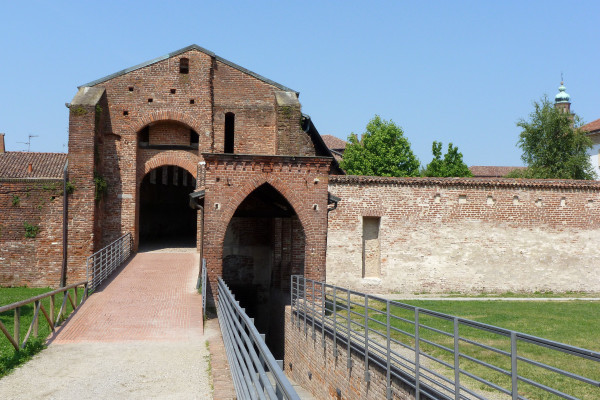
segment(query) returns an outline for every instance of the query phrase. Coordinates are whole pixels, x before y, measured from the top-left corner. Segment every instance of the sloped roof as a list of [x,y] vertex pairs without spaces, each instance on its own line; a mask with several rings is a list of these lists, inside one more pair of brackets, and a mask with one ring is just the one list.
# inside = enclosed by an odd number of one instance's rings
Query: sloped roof
[[469,169],[473,175],[473,177],[496,177],[500,178],[505,176],[514,170],[521,170],[526,169],[526,167],[506,166],[470,166]]
[[[63,170],[67,160],[67,153],[46,153],[24,152],[6,152],[0,154],[0,178],[36,178],[38,179],[43,178],[60,179],[63,175]],[[28,173],[28,167],[30,163],[32,166],[32,172]]]
[[596,133],[596,131],[600,131],[600,119],[598,119],[582,126],[581,129],[586,132],[591,133]]
[[334,150],[344,150],[347,144],[347,142],[339,138],[332,135],[321,135],[325,144],[329,149]]
[[240,66],[217,55],[213,52],[194,44],[178,50],[142,63],[106,76],[102,78],[89,82],[77,87],[91,87],[114,78],[142,68],[179,55],[192,50],[196,50],[215,58],[216,60],[264,82],[274,86],[284,91],[299,93],[285,86],[264,77],[247,69]]

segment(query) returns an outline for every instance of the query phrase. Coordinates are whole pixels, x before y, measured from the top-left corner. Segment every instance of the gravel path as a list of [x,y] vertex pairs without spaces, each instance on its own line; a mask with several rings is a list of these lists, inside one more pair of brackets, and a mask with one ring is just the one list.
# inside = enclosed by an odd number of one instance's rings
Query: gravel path
[[199,265],[198,253],[139,253],[126,265],[115,273],[110,282],[88,298],[51,339],[49,347],[37,355],[30,361],[0,380],[0,399],[212,399],[208,351],[202,325],[201,298],[195,288]]

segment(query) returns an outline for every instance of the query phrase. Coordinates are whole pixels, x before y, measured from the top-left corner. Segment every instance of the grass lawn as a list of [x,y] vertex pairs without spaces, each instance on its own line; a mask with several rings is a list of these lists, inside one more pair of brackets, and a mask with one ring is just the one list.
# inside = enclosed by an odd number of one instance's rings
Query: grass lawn
[[[0,330],[0,377],[4,376],[15,367],[29,360],[31,356],[43,349],[45,340],[51,331],[46,320],[40,310],[38,318],[39,322],[38,335],[37,339],[31,335],[25,349],[17,352],[4,334]],[[24,300],[53,290],[49,288],[30,288],[18,287],[16,288],[0,288],[0,306],[4,306],[19,301]],[[20,337],[22,342],[29,328],[34,315],[34,308],[33,304],[21,307]],[[14,331],[14,310],[0,314],[0,320],[12,335]],[[62,293],[55,295],[55,319],[58,314],[62,303]],[[49,313],[50,308],[50,298],[42,300],[42,304]],[[73,310],[70,303],[67,299],[66,310],[66,316]],[[82,291],[79,289],[78,296],[82,296]],[[74,290],[70,290],[72,298]]]
[[[580,300],[563,302],[521,301],[517,302],[503,301],[442,301],[408,300],[403,303],[537,336],[559,342],[600,352],[600,302]],[[523,342],[518,342],[518,355],[596,380],[600,380],[600,364],[587,360]],[[518,361],[518,370],[520,375],[582,399],[600,399],[600,389],[533,366],[523,361]],[[510,371],[510,357],[461,341],[460,348],[461,353]],[[510,338],[461,325],[460,336],[505,351],[510,351]],[[510,378],[489,368],[463,358],[460,361],[461,368],[510,390]],[[528,384],[519,381],[519,394],[531,399],[553,399],[558,398]],[[435,331],[421,328],[421,337],[440,345],[453,349],[453,339]],[[453,323],[434,317],[421,314],[420,323],[449,333],[453,333]],[[421,351],[439,358],[450,364],[454,362],[453,354],[430,344],[420,342]],[[461,374],[461,381],[467,382],[470,387],[488,391],[492,389]],[[410,320],[414,320],[412,311],[397,307],[392,307],[392,313]],[[414,325],[395,319],[392,324],[397,328],[414,333]],[[394,337],[414,347],[414,340],[400,333],[395,333]],[[442,366],[442,372],[453,379],[453,371]],[[385,321],[385,316],[378,315],[377,319]]]

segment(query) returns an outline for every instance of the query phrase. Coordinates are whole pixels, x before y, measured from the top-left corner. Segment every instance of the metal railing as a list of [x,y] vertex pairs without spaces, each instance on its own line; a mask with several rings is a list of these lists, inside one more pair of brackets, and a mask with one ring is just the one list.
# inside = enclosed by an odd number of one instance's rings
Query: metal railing
[[278,363],[273,356],[264,342],[264,338],[257,330],[252,321],[241,307],[223,280],[219,276],[218,281],[218,299],[217,310],[227,356],[236,392],[239,399],[290,399],[299,400],[298,396]]
[[[9,311],[14,310],[14,334],[11,335],[5,325],[0,320],[0,329],[15,349],[17,351],[24,349],[31,335],[38,337],[39,316],[41,311],[51,331],[54,332],[56,327],[67,317],[67,300],[69,300],[73,312],[82,304],[87,297],[88,286],[87,282],[82,281],[24,300],[0,307],[0,314]],[[33,303],[33,317],[28,330],[22,342],[20,338],[21,322],[21,312],[22,308]],[[55,295],[63,293],[62,303],[55,319]],[[47,298],[51,299],[48,310],[43,306],[42,301]],[[79,287],[83,287],[83,293],[78,304],[78,291]],[[69,291],[73,288],[73,297]]]
[[207,315],[206,314],[206,292],[207,276],[206,259],[202,258],[201,277],[201,288],[202,304],[202,308],[203,316]]
[[345,346],[348,369],[352,366],[351,352],[356,351],[364,357],[364,381],[370,381],[370,364],[376,365],[384,371],[387,390],[386,397],[392,399],[392,379],[414,389],[417,400],[421,395],[437,399],[482,399],[503,397],[512,399],[545,398],[579,399],[577,394],[566,394],[564,390],[580,390],[584,385],[589,392],[580,396],[587,398],[600,398],[600,353],[510,330],[389,300],[297,276],[291,276],[291,291],[292,321],[307,333],[311,329],[313,339],[320,333],[324,347],[326,334],[332,341],[334,356],[338,357],[337,342]]
[[90,293],[96,289],[104,281],[125,261],[128,259],[131,254],[133,246],[133,239],[131,233],[127,233],[87,258],[86,263],[86,273],[89,284],[88,286]]

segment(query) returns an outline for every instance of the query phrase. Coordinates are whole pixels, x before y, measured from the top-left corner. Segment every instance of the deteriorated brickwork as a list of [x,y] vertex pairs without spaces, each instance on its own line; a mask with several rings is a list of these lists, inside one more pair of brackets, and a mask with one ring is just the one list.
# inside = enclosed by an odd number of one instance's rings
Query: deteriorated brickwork
[[[320,399],[344,400],[348,399],[386,399],[387,380],[385,370],[372,362],[369,364],[370,382],[365,382],[365,364],[363,356],[354,351],[351,352],[352,368],[347,368],[347,348],[340,342],[336,342],[337,358],[334,354],[334,342],[327,333],[324,338],[325,344],[323,348],[323,337],[321,331],[317,330],[313,333],[310,323],[305,327],[304,320],[290,317],[291,308],[287,306],[285,312],[285,350],[284,369],[286,374],[292,377],[295,382],[312,393],[315,398]],[[410,400],[415,398],[414,391],[398,380],[392,377],[391,381],[392,389],[392,399],[403,400]],[[336,389],[340,390],[341,396],[337,395]]]
[[[332,283],[372,292],[398,291],[407,293],[468,292],[489,292],[550,290],[555,291],[600,291],[597,277],[600,258],[600,181],[537,181],[502,179],[410,178],[376,178],[351,176],[331,177],[329,184],[329,191],[342,199],[329,216],[327,261],[327,280]],[[363,277],[363,221],[365,217],[380,217],[381,273],[379,277]]]
[[[59,285],[61,273],[62,259],[62,215],[63,205],[62,188],[63,182],[59,179],[46,180],[34,179],[1,179],[0,184],[0,213],[2,217],[0,223],[0,286],[13,286],[54,287]],[[29,236],[35,235],[35,237],[26,237],[27,232],[26,223],[29,227]]]

